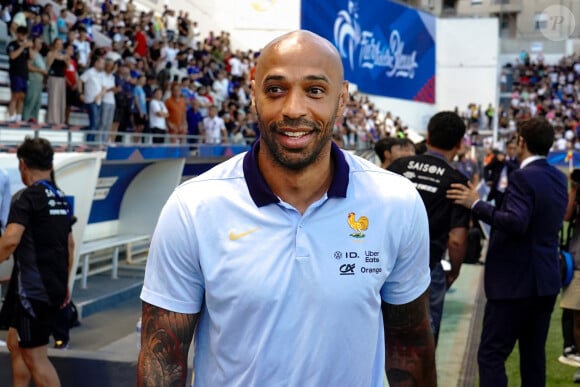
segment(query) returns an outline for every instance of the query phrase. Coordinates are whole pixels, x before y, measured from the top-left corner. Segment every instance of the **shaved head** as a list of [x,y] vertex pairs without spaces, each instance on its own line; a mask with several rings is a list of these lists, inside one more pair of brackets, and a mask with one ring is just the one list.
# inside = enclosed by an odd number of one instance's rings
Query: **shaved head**
[[339,53],[334,45],[326,39],[316,34],[306,30],[298,30],[283,35],[273,40],[265,46],[261,52],[257,62],[256,71],[256,79],[264,67],[263,63],[267,61],[271,55],[275,55],[280,56],[297,54],[301,56],[303,52],[312,50],[327,61],[330,62],[329,64],[337,73],[338,78],[342,81],[344,77],[344,71],[342,61]]

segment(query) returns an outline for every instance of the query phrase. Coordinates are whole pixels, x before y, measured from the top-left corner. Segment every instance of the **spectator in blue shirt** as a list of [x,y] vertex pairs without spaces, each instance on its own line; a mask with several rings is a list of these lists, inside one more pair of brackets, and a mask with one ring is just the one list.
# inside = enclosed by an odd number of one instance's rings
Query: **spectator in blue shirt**
[[58,17],[56,22],[57,26],[57,34],[58,38],[65,42],[67,41],[68,33],[69,30],[67,20],[67,11],[64,7],[60,12],[60,16]]
[[135,132],[136,134],[134,137],[133,142],[137,143],[141,143],[141,136],[137,135],[144,131],[144,128],[148,120],[147,110],[146,95],[143,87],[145,86],[146,82],[146,75],[142,75],[138,78],[137,85],[133,88],[134,100],[134,112],[133,116]]

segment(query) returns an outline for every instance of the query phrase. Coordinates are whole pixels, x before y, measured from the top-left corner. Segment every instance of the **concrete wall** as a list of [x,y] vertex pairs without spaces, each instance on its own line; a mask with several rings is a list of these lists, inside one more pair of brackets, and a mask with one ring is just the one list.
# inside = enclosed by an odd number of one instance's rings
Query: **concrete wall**
[[[203,38],[212,30],[217,34],[222,30],[230,32],[233,48],[258,50],[275,37],[287,32],[298,29],[300,25],[300,2],[296,0],[279,0],[274,2],[262,0],[168,0],[169,7],[177,11],[182,10],[188,12],[191,19],[197,21]],[[158,10],[160,0],[134,0],[135,3],[151,4],[153,9]]]
[[498,56],[497,19],[489,18],[483,19],[438,19],[437,28],[437,73],[436,98],[438,110],[449,110],[457,106],[461,109],[465,108],[466,104],[471,102],[485,106],[489,103],[494,103],[498,97]]
[[532,62],[537,62],[539,55],[543,56],[543,62],[548,65],[557,65],[562,60],[563,56],[569,56],[580,52],[580,39],[574,38],[561,41],[552,41],[545,39],[500,39],[500,50],[499,63],[502,66],[508,63],[515,64],[519,55],[522,50],[526,50],[531,58]]

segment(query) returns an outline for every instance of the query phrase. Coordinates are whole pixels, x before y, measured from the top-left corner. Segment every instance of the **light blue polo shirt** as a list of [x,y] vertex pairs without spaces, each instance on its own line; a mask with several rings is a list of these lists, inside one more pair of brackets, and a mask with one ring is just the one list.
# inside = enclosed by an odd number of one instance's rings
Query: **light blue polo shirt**
[[309,207],[303,215],[272,193],[257,167],[258,144],[250,152],[234,157],[203,174],[180,185],[170,197],[161,214],[152,239],[141,299],[153,305],[180,313],[201,313],[195,336],[194,386],[285,387],[321,386],[378,387],[384,385],[385,351],[380,299],[393,304],[408,303],[422,294],[430,283],[428,221],[422,200],[409,180],[384,170],[363,159],[345,152],[333,145],[332,152],[336,167],[332,184],[327,194]]

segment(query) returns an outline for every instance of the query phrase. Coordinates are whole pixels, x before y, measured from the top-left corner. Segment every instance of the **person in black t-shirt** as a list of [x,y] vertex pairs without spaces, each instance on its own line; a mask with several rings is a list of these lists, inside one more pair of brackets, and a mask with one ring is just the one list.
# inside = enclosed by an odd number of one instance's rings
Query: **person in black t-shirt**
[[47,348],[54,321],[61,307],[67,304],[70,297],[68,287],[68,279],[73,255],[74,243],[71,230],[72,220],[71,209],[63,193],[55,185],[51,178],[54,151],[48,140],[40,138],[26,138],[17,151],[21,179],[27,187],[12,205],[5,233],[0,238],[0,262],[9,258],[13,253],[17,270],[17,277],[12,318],[7,340],[8,347],[12,354],[13,368],[24,363],[30,372],[35,385],[60,385],[58,375],[47,355]]
[[[430,265],[431,269],[430,302],[431,325],[437,342],[442,314],[445,292],[458,277],[466,250],[470,211],[446,198],[446,192],[453,183],[467,184],[467,178],[454,168],[450,163],[460,149],[466,128],[464,122],[455,112],[439,112],[430,119],[427,130],[427,153],[395,160],[387,169],[404,176],[413,181],[422,198],[428,213],[430,237]],[[441,263],[447,249],[451,266],[450,270],[445,273]]]
[[30,58],[30,54],[29,50],[32,46],[33,42],[27,39],[28,31],[27,27],[19,26],[16,31],[16,40],[10,42],[7,47],[7,53],[9,57],[9,72],[11,95],[11,99],[8,108],[8,121],[17,121],[21,119],[25,96],[27,91],[28,73],[28,62]]

